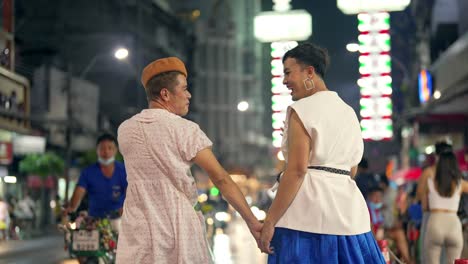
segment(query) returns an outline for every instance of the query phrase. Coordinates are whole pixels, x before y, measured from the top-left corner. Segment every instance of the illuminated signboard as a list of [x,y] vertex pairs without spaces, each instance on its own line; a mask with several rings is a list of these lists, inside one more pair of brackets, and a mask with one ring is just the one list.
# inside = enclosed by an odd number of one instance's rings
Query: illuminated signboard
[[289,89],[282,83],[283,79],[283,70],[282,57],[287,51],[297,46],[298,42],[292,41],[289,42],[275,42],[271,43],[271,71],[272,77],[271,81],[272,89],[271,87],[272,95],[272,126],[273,130],[272,137],[272,143],[274,147],[279,148],[281,147],[282,137],[282,130],[286,116],[287,107],[293,103]]
[[393,136],[393,128],[392,119],[393,107],[391,98],[392,90],[390,43],[390,36],[389,32],[390,26],[388,13],[381,12],[377,13],[358,14],[358,28],[360,32],[359,38],[359,49],[360,53],[359,60],[359,70],[361,77],[357,82],[360,88],[361,97],[360,104],[361,125],[362,133],[364,139],[377,141],[384,140],[390,140]]
[[431,98],[433,90],[433,86],[432,75],[426,70],[421,70],[421,71],[418,76],[418,87],[419,99],[421,103],[425,103]]
[[254,17],[254,34],[257,39],[262,42],[269,42],[291,40],[303,41],[308,39],[312,33],[312,17],[306,10],[292,10],[291,11],[275,12],[263,12]]
[[410,0],[337,0],[337,6],[343,13],[348,14],[356,14],[365,12],[388,11],[388,12],[393,11],[402,11],[410,4]]
[[262,12],[254,17],[254,35],[258,41],[271,43],[271,65],[272,119],[272,143],[274,147],[280,148],[282,140],[282,130],[286,116],[287,107],[292,104],[292,100],[289,89],[283,83],[283,67],[282,58],[285,53],[299,44],[295,41],[307,40],[312,34],[312,17],[306,10],[291,10],[290,0],[273,0],[273,12]]

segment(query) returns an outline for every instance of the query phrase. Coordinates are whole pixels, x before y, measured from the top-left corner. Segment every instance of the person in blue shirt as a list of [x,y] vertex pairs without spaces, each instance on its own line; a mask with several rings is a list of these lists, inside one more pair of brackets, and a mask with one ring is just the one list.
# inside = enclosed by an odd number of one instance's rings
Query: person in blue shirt
[[122,211],[127,185],[127,179],[124,164],[115,160],[115,156],[118,148],[116,138],[109,134],[104,134],[97,138],[97,150],[98,162],[84,169],[81,173],[79,180],[75,189],[69,205],[66,211],[68,213],[76,211],[86,193],[88,194],[89,209],[88,214],[93,217],[99,218],[108,217],[120,217]]

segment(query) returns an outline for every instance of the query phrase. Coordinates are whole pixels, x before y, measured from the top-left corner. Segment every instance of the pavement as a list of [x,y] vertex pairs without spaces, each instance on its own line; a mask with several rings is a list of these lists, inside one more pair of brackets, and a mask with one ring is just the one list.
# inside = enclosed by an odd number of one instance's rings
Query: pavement
[[77,261],[69,259],[67,253],[64,248],[63,236],[57,231],[51,231],[41,237],[24,240],[14,240],[0,241],[0,263],[5,264],[77,264]]
[[[69,258],[68,254],[64,249],[63,235],[57,230],[52,229],[42,236],[25,240],[14,240],[0,241],[0,264],[78,264],[78,261]],[[259,264],[266,263],[267,255],[260,253],[255,241],[251,235],[245,223],[240,218],[235,218],[229,224],[226,232],[215,235],[213,251],[215,258],[215,264]]]

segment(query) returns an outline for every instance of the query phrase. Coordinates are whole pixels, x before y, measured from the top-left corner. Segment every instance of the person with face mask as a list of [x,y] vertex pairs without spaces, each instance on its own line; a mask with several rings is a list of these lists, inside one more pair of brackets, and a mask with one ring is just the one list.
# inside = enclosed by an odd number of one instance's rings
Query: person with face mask
[[369,211],[372,228],[373,233],[377,240],[383,239],[383,231],[384,219],[382,210],[383,202],[383,190],[377,187],[368,190],[367,200],[367,204]]
[[324,79],[329,60],[328,51],[311,43],[304,43],[286,52],[283,58],[284,74],[283,84],[290,90],[294,103],[288,107],[281,150],[285,158],[286,164],[285,171],[279,179],[276,195],[264,221],[260,241],[260,250],[269,254],[268,264],[293,263],[386,263],[372,234],[369,213],[365,200],[353,178],[356,174],[358,164],[362,159],[364,147],[360,125],[354,110],[340,98],[338,94],[328,89]]
[[82,171],[78,182],[65,213],[75,212],[79,206],[86,193],[88,194],[89,212],[89,216],[99,218],[108,217],[117,218],[121,215],[126,193],[127,183],[127,177],[124,164],[114,160],[118,150],[116,138],[110,134],[103,134],[97,138],[97,153],[98,161]]

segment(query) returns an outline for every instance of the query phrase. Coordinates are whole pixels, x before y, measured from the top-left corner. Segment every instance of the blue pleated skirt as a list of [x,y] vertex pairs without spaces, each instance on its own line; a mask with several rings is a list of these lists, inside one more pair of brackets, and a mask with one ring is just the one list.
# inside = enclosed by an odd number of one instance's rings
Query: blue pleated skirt
[[275,232],[271,245],[274,249],[274,254],[268,256],[268,264],[329,264],[343,263],[358,264],[385,264],[385,261],[373,236],[372,232],[356,235],[332,235],[311,233],[283,228],[275,228]]

